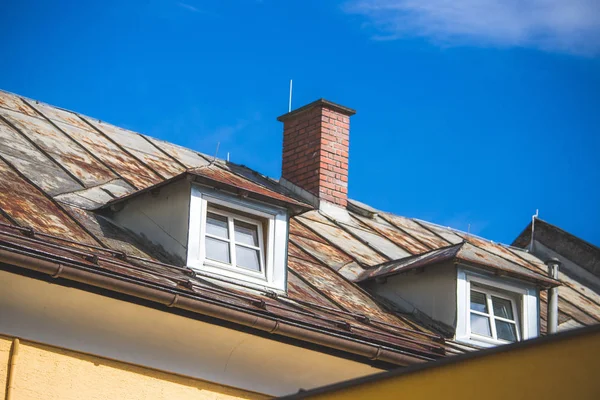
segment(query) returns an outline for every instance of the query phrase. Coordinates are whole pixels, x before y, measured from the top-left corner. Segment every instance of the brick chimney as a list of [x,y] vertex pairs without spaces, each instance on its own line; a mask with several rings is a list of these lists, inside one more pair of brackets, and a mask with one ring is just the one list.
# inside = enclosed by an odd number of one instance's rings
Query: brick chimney
[[321,99],[283,115],[278,118],[284,125],[282,172],[282,178],[315,196],[321,201],[325,201],[336,205],[345,208],[347,204],[348,173],[349,131],[349,117],[355,114],[355,110]]

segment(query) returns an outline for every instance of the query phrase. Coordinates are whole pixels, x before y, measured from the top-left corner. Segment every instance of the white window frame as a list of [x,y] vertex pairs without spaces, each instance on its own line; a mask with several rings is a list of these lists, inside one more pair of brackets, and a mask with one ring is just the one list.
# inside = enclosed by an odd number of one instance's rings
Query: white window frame
[[491,347],[511,342],[491,338],[470,333],[470,296],[472,285],[476,291],[491,292],[496,296],[512,300],[513,304],[513,313],[518,324],[518,335],[521,341],[539,336],[539,290],[532,285],[507,277],[499,277],[485,271],[460,266],[457,270],[457,311],[456,340],[465,343],[483,347]]
[[[467,321],[469,336],[475,340],[489,342],[493,344],[503,344],[512,343],[512,342],[497,338],[497,333],[495,320],[498,320],[514,324],[516,329],[516,341],[521,341],[521,336],[520,319],[521,315],[519,311],[518,303],[520,303],[519,296],[516,296],[510,293],[502,292],[485,287],[472,284],[471,283],[469,291],[469,298],[473,291],[481,293],[485,296],[488,313],[480,312],[470,308],[471,301],[469,301],[469,317]],[[470,321],[471,321],[470,314],[474,314],[487,317],[490,323],[491,337],[480,335],[471,331]],[[510,302],[513,314],[516,320],[511,320],[501,317],[499,317],[494,314],[492,297],[500,298]]]
[[[261,278],[266,280],[265,259],[264,261],[265,251],[263,236],[263,224],[260,220],[248,218],[233,212],[223,210],[212,207],[208,202],[207,212],[225,217],[227,220],[229,238],[224,238],[209,234],[206,229],[207,218],[203,218],[201,222],[201,232],[204,233],[201,239],[201,246],[205,245],[205,238],[208,237],[218,240],[227,242],[229,245],[229,251],[230,263],[224,263],[219,261],[206,258],[205,265],[212,265],[216,267],[232,270],[233,272],[247,274],[254,277]],[[260,271],[255,271],[242,267],[237,266],[236,257],[236,246],[238,245],[259,251],[259,261]],[[258,241],[259,243],[258,247],[236,242],[235,233],[234,221],[240,221],[257,227]]]
[[[191,193],[188,239],[187,265],[198,273],[235,283],[239,283],[259,289],[269,289],[281,293],[285,293],[287,284],[287,263],[288,217],[286,209],[238,196],[199,185],[193,183]],[[206,220],[207,212],[228,216],[228,224],[233,223],[229,217],[259,226],[259,243],[262,250],[262,267],[260,272],[213,260],[207,259],[205,255],[204,243],[206,232]],[[231,244],[230,251],[235,253],[235,244]],[[230,235],[233,235],[233,226],[229,225]],[[239,214],[255,216],[255,220]],[[232,264],[235,258],[230,256]]]

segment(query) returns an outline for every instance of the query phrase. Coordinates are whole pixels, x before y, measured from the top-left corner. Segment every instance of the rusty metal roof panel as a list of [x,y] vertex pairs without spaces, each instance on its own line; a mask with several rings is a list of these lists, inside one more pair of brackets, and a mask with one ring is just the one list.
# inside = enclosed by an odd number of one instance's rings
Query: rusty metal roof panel
[[295,220],[295,217],[290,220],[290,228],[289,235],[290,241],[312,256],[332,269],[337,270],[349,264],[353,264],[357,265],[351,257],[332,246],[327,242]]
[[164,141],[147,136],[144,137],[155,145],[155,146],[179,161],[181,163],[187,168],[196,168],[208,165],[209,163],[203,156],[196,152],[186,148]]
[[37,116],[36,112],[30,107],[22,101],[22,99],[18,96],[11,93],[0,90],[0,107],[20,113],[31,116]]
[[0,155],[15,167],[24,175],[38,186],[51,195],[55,195],[64,192],[82,189],[84,187],[74,180],[62,169],[53,161],[47,157],[15,130],[0,119]]
[[335,274],[327,267],[323,266],[290,256],[288,260],[288,265],[290,269],[303,278],[313,287],[325,295],[338,306],[349,312],[363,315],[367,315],[374,319],[378,319],[391,324],[396,324],[402,327],[411,328],[411,326],[403,321],[397,316],[386,311],[368,296],[357,290],[357,288],[350,283],[342,279],[339,275]]
[[431,250],[427,246],[406,233],[395,228],[392,225],[385,223],[385,221],[379,218],[372,219],[370,218],[366,218],[357,214],[351,214],[352,216],[366,226],[377,232],[378,234],[387,238],[403,249],[408,253],[413,254],[419,254]]
[[527,268],[528,268],[532,265],[524,259],[518,256],[512,252],[506,247],[500,244],[485,240],[471,235],[463,234],[462,237],[467,241],[477,247],[504,259],[521,266]]
[[62,194],[54,197],[56,200],[64,203],[77,206],[87,210],[92,210],[100,207],[106,203],[115,199],[107,191],[103,190],[103,185],[94,187],[73,192]]
[[404,231],[411,236],[427,246],[431,249],[445,247],[451,244],[451,243],[432,233],[415,222],[408,218],[403,217],[388,213],[379,214],[380,217],[396,227]]
[[412,254],[398,246],[392,241],[385,236],[381,235],[377,232],[369,229],[363,225],[359,225],[355,223],[352,224],[341,222],[337,225],[353,234],[355,236],[361,239],[365,244],[383,254],[390,259],[397,259],[410,256]]
[[91,131],[93,129],[81,119],[76,113],[43,103],[26,99],[27,103],[40,114],[49,119],[53,122],[67,125],[74,126],[80,129]]
[[87,210],[91,210],[96,209],[117,198],[128,195],[134,191],[134,189],[122,179],[117,179],[94,187],[61,194],[55,197],[56,200],[60,202],[77,206]]
[[547,276],[534,272],[527,268],[507,260],[487,251],[473,245],[467,242],[463,244],[458,254],[458,258],[463,261],[504,271],[510,274],[513,274],[545,285],[556,286],[557,282]]
[[209,179],[213,181],[219,182],[238,189],[244,190],[271,199],[277,200],[286,203],[301,206],[305,208],[311,207],[307,204],[277,192],[271,190],[265,187],[248,180],[217,165],[211,165],[190,170],[188,170],[188,173]]
[[289,298],[313,303],[325,307],[336,309],[337,307],[334,303],[330,301],[324,296],[311,287],[298,275],[292,271],[288,275],[288,293],[287,295]]
[[361,264],[365,266],[372,266],[390,260],[383,256],[330,221],[319,212],[315,210],[303,214],[296,219],[302,224],[332,244],[344,253],[348,255]]
[[223,168],[252,182],[256,184],[264,187],[272,191],[293,199],[302,203],[305,203],[306,201],[294,193],[283,186],[277,181],[248,168],[248,167],[229,162],[226,162],[221,160],[217,160],[216,163]]
[[91,128],[87,129],[82,129],[76,126],[56,122],[57,126],[68,134],[82,146],[92,153],[103,163],[114,171],[121,177],[131,184],[140,189],[159,183],[162,180],[145,165],[124,151],[104,136]]
[[426,266],[434,265],[445,261],[452,260],[456,257],[462,246],[462,243],[448,247],[434,250],[410,257],[385,263],[383,265],[364,271],[357,279],[357,281],[364,281],[376,278],[377,277],[383,277],[400,273]]
[[45,120],[35,117],[33,117],[7,110],[0,109],[0,115],[23,135],[49,155],[74,177],[87,186],[93,186],[114,179],[116,176],[109,170],[86,152],[76,143],[71,140]]
[[455,232],[453,229],[444,227],[424,221],[420,220],[414,219],[414,221],[441,237],[447,241],[452,244],[457,244],[463,242],[463,238],[457,234]]
[[86,244],[97,243],[62,210],[46,196],[23,179],[10,167],[0,160],[0,208],[22,226],[29,227],[45,232],[66,238],[70,238]]
[[109,248],[114,250],[123,252],[128,255],[151,259],[156,258],[151,253],[146,251],[143,246],[137,243],[137,238],[123,230],[118,228],[105,218],[94,213],[86,211],[74,206],[64,205],[65,210],[75,219],[105,245]]
[[130,153],[140,160],[155,172],[159,174],[164,178],[169,178],[177,175],[186,169],[171,157],[167,155],[143,136],[135,132],[123,129],[107,123],[98,121],[87,117],[82,117],[89,123],[116,143],[124,148]]

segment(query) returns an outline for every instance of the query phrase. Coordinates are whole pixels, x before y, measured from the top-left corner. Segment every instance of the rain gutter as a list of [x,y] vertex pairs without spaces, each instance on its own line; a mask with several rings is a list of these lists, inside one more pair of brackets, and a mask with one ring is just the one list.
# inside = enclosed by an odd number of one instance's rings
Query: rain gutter
[[290,323],[277,318],[260,316],[246,311],[208,303],[184,294],[169,292],[155,287],[142,285],[114,277],[83,269],[75,266],[46,259],[42,259],[4,248],[0,248],[0,262],[43,273],[55,278],[61,278],[101,288],[147,300],[153,302],[223,320],[271,333],[320,345],[367,358],[373,361],[379,361],[402,366],[426,362],[430,359],[411,355],[385,347],[346,337],[325,331],[316,330]]

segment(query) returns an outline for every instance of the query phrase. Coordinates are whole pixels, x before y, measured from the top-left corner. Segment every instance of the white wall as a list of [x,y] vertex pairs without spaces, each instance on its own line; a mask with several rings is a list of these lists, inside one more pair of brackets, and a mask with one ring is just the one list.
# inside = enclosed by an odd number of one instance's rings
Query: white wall
[[373,281],[367,284],[366,288],[374,293],[387,299],[404,310],[411,313],[416,309],[426,314],[431,318],[452,327],[456,327],[456,267],[452,264],[444,264],[436,266],[427,267],[421,272],[409,271],[403,274],[388,277],[386,283],[377,283]]
[[185,179],[180,181],[168,184],[160,188],[158,194],[147,192],[136,197],[126,202],[123,209],[117,212],[112,218],[117,224],[130,230],[149,241],[154,245],[162,247],[164,251],[177,259],[180,263],[184,264],[187,256],[189,205],[190,207],[190,183]]
[[0,334],[27,339],[51,345],[170,372],[271,395],[283,395],[297,392],[301,388],[307,389],[378,372],[379,370],[364,364],[277,341],[119,300],[10,273],[0,270]]

